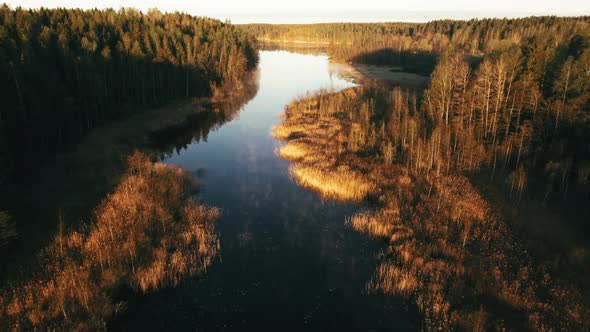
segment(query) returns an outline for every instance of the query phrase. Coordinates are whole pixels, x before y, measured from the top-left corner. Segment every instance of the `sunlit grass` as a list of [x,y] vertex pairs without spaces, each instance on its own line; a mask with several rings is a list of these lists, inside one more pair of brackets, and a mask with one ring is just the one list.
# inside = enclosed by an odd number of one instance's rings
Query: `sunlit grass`
[[299,184],[303,186],[320,192],[324,198],[328,198],[344,200],[357,201],[363,200],[366,196],[372,192],[374,188],[373,184],[363,177],[355,173],[345,169],[337,169],[333,171],[324,171],[320,169],[312,167],[300,166],[295,165],[290,168],[290,172]]
[[[526,330],[553,331],[556,319],[564,330],[586,330],[589,323],[583,318],[590,314],[583,293],[560,280],[553,280],[544,264],[534,264],[512,231],[467,178],[461,174],[446,175],[396,163],[395,149],[383,149],[380,141],[371,138],[380,129],[371,125],[371,110],[361,90],[356,88],[337,93],[320,92],[317,96],[299,99],[289,105],[282,123],[273,130],[273,136],[288,141],[277,151],[281,157],[293,162],[289,172],[300,185],[319,192],[324,198],[351,201],[363,201],[370,197],[378,202],[371,209],[346,218],[345,223],[352,229],[385,241],[385,248],[381,255],[382,261],[367,284],[368,290],[405,298],[412,301],[424,318],[422,329],[431,331],[466,330]],[[384,154],[388,151],[393,154],[388,160]]]
[[47,274],[11,289],[5,289],[0,300],[0,330],[104,330],[106,322],[118,313],[126,304],[117,297],[120,290],[126,288],[142,293],[177,284],[187,277],[203,271],[210,265],[218,250],[218,240],[214,230],[215,221],[220,217],[220,210],[199,205],[189,198],[191,179],[187,173],[173,166],[161,164],[152,164],[146,156],[136,153],[129,158],[129,170],[114,191],[106,197],[95,211],[95,222],[86,229],[58,234],[43,254],[43,263]]
[[347,224],[357,231],[368,234],[375,237],[384,238],[389,238],[393,232],[395,225],[399,223],[399,216],[394,213],[386,214],[380,211],[376,212],[368,211],[356,214],[346,220]]
[[[340,151],[345,137],[340,121],[328,115],[332,113],[332,106],[311,98],[301,98],[288,106],[285,117],[280,125],[273,128],[271,132],[275,138],[287,140],[287,143],[278,149],[278,155],[285,159],[295,163],[290,169],[290,173],[300,185],[319,192],[324,198],[354,201],[361,201],[374,192],[375,186],[371,180],[359,171],[338,165],[339,154],[334,152]],[[343,98],[350,98],[350,94],[356,95],[351,89],[342,93]]]
[[368,286],[369,290],[375,291],[376,290],[395,295],[411,296],[418,289],[418,285],[419,283],[418,278],[415,272],[411,270],[400,268],[398,264],[390,263],[384,263],[379,265],[371,281]]
[[279,155],[283,158],[287,160],[293,161],[297,161],[302,159],[307,156],[313,152],[307,144],[302,143],[295,141],[293,141],[283,146],[279,150]]
[[290,128],[286,126],[280,125],[276,126],[274,126],[271,130],[271,132],[272,136],[278,139],[288,139],[293,133],[295,129],[294,128]]

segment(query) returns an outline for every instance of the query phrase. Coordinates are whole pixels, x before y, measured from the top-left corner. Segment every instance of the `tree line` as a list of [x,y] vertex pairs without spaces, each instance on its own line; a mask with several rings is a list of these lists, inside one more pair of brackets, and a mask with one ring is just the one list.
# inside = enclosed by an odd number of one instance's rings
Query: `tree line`
[[[589,126],[590,90],[590,17],[532,17],[517,19],[476,19],[468,21],[443,20],[426,23],[352,23],[297,25],[247,25],[242,28],[265,40],[292,40],[329,43],[329,53],[337,59],[374,64],[403,64],[427,67],[423,72],[431,72],[431,83],[423,95],[401,90],[373,92],[379,96],[366,96],[372,102],[350,108],[350,118],[358,124],[350,135],[354,145],[368,146],[388,156],[394,155],[413,169],[437,174],[487,169],[491,178],[505,176],[513,194],[520,196],[527,185],[533,186],[536,192],[544,193],[542,199],[567,197],[568,192],[580,191],[581,197],[587,197],[590,177],[590,130]],[[426,60],[425,54],[434,54],[436,62]]]
[[390,89],[381,84],[365,84],[338,92],[322,92],[295,101],[287,108],[282,123],[272,133],[288,142],[279,151],[280,156],[293,162],[291,173],[298,183],[332,198],[372,202],[371,208],[347,219],[347,224],[357,231],[382,239],[387,249],[368,286],[368,290],[411,299],[423,317],[422,330],[587,330],[588,294],[584,287],[587,261],[564,258],[572,247],[586,248],[583,235],[579,238],[571,233],[588,234],[590,209],[585,208],[590,194],[590,33],[585,19],[547,19],[549,25],[530,30],[515,28],[511,36],[526,30],[526,37],[491,41],[476,53],[460,44],[450,44],[438,52],[426,91],[414,91],[400,86]]
[[590,34],[576,34],[560,43],[555,41],[555,36],[538,36],[530,38],[521,45],[513,45],[487,54],[478,66],[470,66],[463,51],[450,50],[443,55],[432,75],[429,89],[424,94],[421,112],[416,116],[407,116],[403,107],[393,111],[399,118],[413,119],[424,132],[420,135],[425,146],[415,147],[416,151],[428,152],[412,158],[414,167],[443,172],[479,169],[482,165],[489,170],[490,178],[505,173],[511,190],[520,197],[529,180],[541,180],[531,184],[544,195],[542,199],[567,197],[568,192],[578,192],[583,197],[588,197],[590,166],[590,112]]
[[245,73],[256,66],[258,59],[257,44],[249,34],[229,24],[213,19],[192,16],[182,13],[162,13],[156,10],[143,13],[133,9],[112,10],[48,9],[13,9],[4,4],[0,9],[0,96],[4,104],[0,111],[0,145],[5,153],[0,154],[1,168],[21,168],[25,162],[31,162],[30,156],[41,156],[74,143],[90,130],[98,125],[134,111],[162,105],[175,98],[208,96],[213,86],[218,86],[241,79]]
[[460,50],[472,56],[472,61],[495,50],[508,47],[513,44],[520,44],[535,36],[552,36],[552,43],[561,44],[565,43],[575,35],[590,30],[590,17],[563,17],[548,16],[544,17],[530,17],[515,19],[474,19],[466,21],[456,20],[439,20],[426,23],[340,23],[275,25],[267,24],[252,24],[240,26],[245,30],[265,41],[295,41],[328,45],[330,56],[337,60],[374,64],[387,64],[405,67],[412,71],[424,74],[430,74],[438,61],[438,56],[450,48]]
[[[558,219],[549,226],[536,214],[527,228],[503,212],[502,206],[482,193],[481,186],[476,186],[469,177],[474,173],[457,171],[443,146],[447,143],[441,126],[421,121],[421,109],[414,95],[399,88],[390,91],[380,86],[357,86],[338,92],[325,91],[293,101],[287,108],[281,124],[272,130],[274,136],[288,142],[277,151],[281,157],[292,162],[290,173],[299,184],[320,193],[323,197],[347,201],[365,201],[369,207],[346,219],[346,224],[356,231],[376,237],[385,247],[379,257],[380,262],[367,285],[367,291],[407,298],[421,315],[420,329],[427,331],[460,331],[525,330],[540,331],[588,329],[588,294],[583,286],[587,277],[586,261],[559,261],[563,253],[580,244],[554,244],[555,238],[565,241],[572,241]],[[526,203],[518,206],[527,213],[532,213]],[[475,152],[485,154],[485,147],[474,147]],[[539,236],[539,229],[550,232],[549,236]],[[462,157],[459,152],[450,157]]]

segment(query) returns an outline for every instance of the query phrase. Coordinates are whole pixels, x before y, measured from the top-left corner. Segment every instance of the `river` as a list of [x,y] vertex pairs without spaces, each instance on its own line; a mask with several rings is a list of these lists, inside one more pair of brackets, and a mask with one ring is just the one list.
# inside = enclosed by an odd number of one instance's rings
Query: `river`
[[345,218],[363,207],[322,200],[319,195],[298,186],[289,176],[289,163],[274,154],[281,142],[270,136],[270,129],[277,124],[286,105],[295,98],[323,88],[340,89],[353,86],[352,82],[341,78],[327,56],[297,54],[284,51],[262,51],[260,55],[258,93],[233,120],[210,133],[207,138],[165,156],[162,161],[179,166],[195,174],[201,186],[200,197],[205,203],[222,208],[223,214],[217,229],[221,243],[220,255],[205,275],[196,277],[180,285],[145,296],[130,305],[128,312],[111,327],[118,330],[237,330],[244,331],[277,330],[415,330],[419,325],[415,310],[401,299],[367,293],[365,288],[377,263],[377,256],[382,245],[347,228],[344,223]]

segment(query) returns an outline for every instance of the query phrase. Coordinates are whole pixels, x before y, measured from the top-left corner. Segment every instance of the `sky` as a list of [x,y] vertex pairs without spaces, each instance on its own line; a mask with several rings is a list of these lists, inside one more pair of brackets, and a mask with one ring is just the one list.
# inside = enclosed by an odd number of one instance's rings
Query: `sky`
[[534,15],[561,15],[565,16],[590,15],[590,0],[450,0],[446,1],[436,0],[408,0],[404,1],[386,0],[337,1],[303,0],[274,1],[266,0],[0,0],[5,1],[12,7],[19,6],[29,8],[48,7],[87,8],[112,8],[131,7],[146,11],[151,8],[157,8],[162,11],[182,11],[193,15],[214,17],[224,20],[228,19],[235,23],[293,23],[403,21],[422,22],[437,19],[468,19],[476,17],[520,17]]

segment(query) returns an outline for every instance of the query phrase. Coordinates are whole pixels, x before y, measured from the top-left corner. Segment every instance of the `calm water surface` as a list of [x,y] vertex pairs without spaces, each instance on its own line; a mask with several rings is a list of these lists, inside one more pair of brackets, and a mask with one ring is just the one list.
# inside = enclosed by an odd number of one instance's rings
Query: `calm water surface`
[[344,219],[362,207],[322,200],[318,195],[296,185],[288,174],[289,163],[279,158],[274,152],[281,143],[270,136],[270,128],[279,122],[285,106],[295,98],[323,88],[340,89],[354,85],[338,77],[326,56],[306,55],[277,51],[261,51],[259,89],[257,94],[241,111],[235,119],[209,134],[207,140],[193,143],[163,160],[167,163],[174,164],[200,175],[202,201],[224,210],[218,228],[221,245],[220,256],[203,277],[199,276],[179,286],[146,296],[130,306],[130,311],[114,328],[124,330],[230,330],[249,331],[272,330],[415,330],[417,318],[414,310],[398,299],[366,294],[365,287],[377,263],[376,257],[380,244],[356,233],[344,226]]

